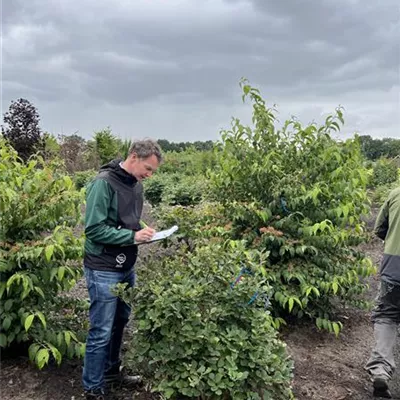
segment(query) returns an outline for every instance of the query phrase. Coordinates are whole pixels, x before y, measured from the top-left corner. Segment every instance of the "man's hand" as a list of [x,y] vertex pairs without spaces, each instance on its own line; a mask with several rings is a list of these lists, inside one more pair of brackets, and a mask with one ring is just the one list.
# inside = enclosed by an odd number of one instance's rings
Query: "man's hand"
[[151,240],[155,233],[155,230],[149,227],[147,227],[145,228],[140,230],[135,233],[135,241],[138,242],[143,242]]

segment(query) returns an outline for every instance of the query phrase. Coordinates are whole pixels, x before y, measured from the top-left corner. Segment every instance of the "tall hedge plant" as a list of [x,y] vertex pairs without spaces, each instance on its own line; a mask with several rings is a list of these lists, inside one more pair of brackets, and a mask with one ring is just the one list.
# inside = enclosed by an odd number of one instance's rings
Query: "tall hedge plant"
[[80,261],[82,254],[82,245],[81,236],[76,229],[81,214],[82,194],[75,189],[72,181],[63,171],[62,166],[54,162],[45,163],[43,159],[33,156],[25,162],[20,159],[14,149],[4,142],[0,140],[0,327],[0,346],[4,348],[23,342],[30,344],[29,351],[30,358],[41,368],[53,358],[59,363],[63,354],[71,356],[82,356],[84,349],[84,344],[71,328],[71,324],[66,325],[62,323],[62,316],[68,313],[58,299],[61,293],[70,289],[81,275]]

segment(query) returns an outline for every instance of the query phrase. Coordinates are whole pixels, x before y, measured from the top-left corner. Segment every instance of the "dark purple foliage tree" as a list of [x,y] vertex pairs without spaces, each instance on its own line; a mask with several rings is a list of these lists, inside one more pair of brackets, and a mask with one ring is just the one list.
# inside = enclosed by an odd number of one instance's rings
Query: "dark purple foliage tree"
[[2,126],[1,128],[3,137],[13,146],[23,160],[27,160],[30,156],[43,148],[43,142],[41,135],[39,124],[40,117],[34,105],[33,105],[26,99],[21,98],[16,101],[12,101],[8,112],[5,113],[3,119],[6,127]]

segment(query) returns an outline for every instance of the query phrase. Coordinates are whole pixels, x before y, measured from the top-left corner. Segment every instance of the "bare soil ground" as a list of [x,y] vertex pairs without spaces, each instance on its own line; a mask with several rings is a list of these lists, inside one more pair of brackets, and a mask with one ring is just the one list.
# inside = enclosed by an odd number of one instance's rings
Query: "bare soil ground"
[[[342,317],[346,321],[343,331],[338,338],[324,332],[319,332],[316,327],[306,323],[296,325],[282,335],[288,346],[288,350],[295,362],[295,377],[292,383],[297,400],[373,400],[369,377],[363,368],[374,343],[373,330],[369,312],[349,309],[343,311]],[[83,399],[81,381],[82,361],[66,361],[61,367],[51,366],[39,371],[29,363],[27,357],[14,355],[10,357],[4,356],[1,363],[0,376],[1,381],[0,396],[1,400],[74,400]],[[157,399],[144,387],[134,391],[121,390],[114,394],[114,400]],[[376,264],[379,264],[384,246],[381,241],[375,239],[362,246],[362,250],[370,256]],[[391,386],[393,398],[400,399],[400,387],[399,376],[395,374]],[[371,277],[368,297],[375,298],[378,288],[378,277]],[[87,297],[85,283],[81,280],[73,291],[75,296]],[[371,219],[376,217],[376,209]],[[400,352],[397,348],[397,360]]]

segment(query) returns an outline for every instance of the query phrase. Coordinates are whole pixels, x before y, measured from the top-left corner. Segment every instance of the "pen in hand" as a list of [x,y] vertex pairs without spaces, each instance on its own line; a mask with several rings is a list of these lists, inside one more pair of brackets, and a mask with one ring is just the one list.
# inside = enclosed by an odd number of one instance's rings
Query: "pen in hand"
[[149,227],[147,227],[145,228],[140,230],[135,233],[135,241],[139,242],[143,242],[151,240],[155,233],[155,230]]

